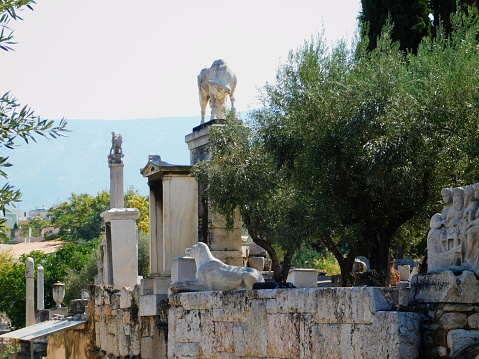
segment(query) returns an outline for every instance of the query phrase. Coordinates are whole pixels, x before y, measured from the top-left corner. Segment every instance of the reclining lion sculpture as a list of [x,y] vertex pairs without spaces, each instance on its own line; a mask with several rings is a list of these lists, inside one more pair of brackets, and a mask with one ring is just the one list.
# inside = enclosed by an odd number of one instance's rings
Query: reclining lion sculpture
[[192,247],[185,250],[186,255],[193,257],[196,263],[196,280],[180,282],[174,282],[170,288],[171,292],[174,294],[182,292],[203,291],[219,290],[223,291],[228,290],[252,289],[255,282],[264,282],[264,278],[258,270],[249,267],[231,266],[224,263],[212,255],[208,247],[205,243],[199,242]]

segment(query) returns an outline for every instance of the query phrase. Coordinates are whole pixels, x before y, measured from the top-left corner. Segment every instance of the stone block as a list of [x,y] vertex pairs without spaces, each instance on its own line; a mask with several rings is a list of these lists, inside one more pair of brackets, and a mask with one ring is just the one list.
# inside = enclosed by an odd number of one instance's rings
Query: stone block
[[119,292],[119,308],[123,309],[132,307],[131,306],[132,299],[133,295],[133,292],[125,288],[121,288],[123,289]]
[[184,310],[207,309],[220,308],[222,304],[222,292],[197,292],[183,293],[175,295],[170,297],[170,303],[171,307],[183,307]]
[[403,281],[409,281],[410,279],[410,265],[399,265],[398,267],[398,271],[400,276],[400,280]]
[[268,333],[268,357],[287,358],[300,358],[300,319],[301,314],[297,313],[291,313],[289,314],[275,314],[267,316],[268,330],[267,335]]
[[354,325],[355,329],[352,333],[351,345],[352,353],[351,358],[416,358],[419,356],[420,336],[420,317],[416,313],[400,312],[389,311],[391,312],[377,312],[374,321],[371,325]]
[[201,315],[199,310],[193,310],[186,312],[183,319],[177,319],[175,325],[175,331],[174,335],[177,343],[183,342],[192,343],[199,343],[201,340]]
[[444,271],[434,272],[426,274],[418,274],[412,278],[411,287],[413,300],[417,302],[428,303],[446,303],[467,304],[479,302],[479,282],[472,272],[466,270],[457,276],[451,270],[442,270]]
[[266,306],[264,301],[255,300],[257,301],[252,301],[250,310],[246,320],[242,323],[234,323],[233,331],[235,354],[240,357],[253,357],[268,358],[268,330],[269,332],[267,321]]
[[265,263],[265,258],[263,257],[249,257],[248,260],[248,266],[252,268],[256,269],[260,271],[263,271]]
[[467,319],[467,321],[469,328],[474,329],[479,329],[479,313],[477,313],[470,315]]
[[467,320],[467,315],[463,313],[455,312],[451,312],[449,313],[444,313],[441,317],[439,321],[439,324],[446,330],[457,329],[465,327],[468,321]]
[[108,333],[107,338],[106,352],[114,356],[119,356],[119,348],[118,343],[114,334],[109,334]]
[[474,310],[474,306],[470,305],[460,304],[446,304],[445,306],[444,304],[443,311],[446,312],[470,312]]
[[154,316],[159,314],[159,306],[158,308],[160,301],[165,298],[164,297],[163,295],[154,294],[152,295],[143,295],[139,297],[139,315],[142,316]]
[[313,302],[316,302],[317,308],[314,313],[314,322],[319,323],[354,324],[369,324],[373,322],[376,312],[393,310],[394,303],[391,297],[391,290],[386,288],[370,287],[354,287],[350,288],[319,288],[315,290],[311,290]]
[[195,259],[191,257],[176,257],[172,259],[171,278],[171,282],[176,282],[192,280],[196,279],[196,266]]
[[295,268],[288,273],[287,282],[293,283],[294,286],[298,288],[317,288],[317,278],[318,274],[317,270],[313,269]]
[[154,278],[144,278],[141,280],[140,287],[140,295],[149,295],[154,294]]
[[[234,334],[233,336],[234,329],[233,329],[236,324],[231,322],[213,322],[214,326],[214,332],[218,333],[222,333],[219,339],[214,342],[213,353],[218,352],[222,353],[229,352],[233,353],[235,348],[234,347]],[[208,336],[203,334],[202,339],[203,341],[203,337]]]
[[224,251],[212,250],[211,252],[214,257],[220,260],[226,264],[234,266],[243,266],[243,260],[242,256],[241,251],[231,250]]
[[88,304],[88,300],[86,299],[76,299],[70,301],[70,307],[69,314],[72,315],[81,314],[85,313],[86,308]]
[[154,353],[153,341],[152,337],[142,337],[141,340],[141,358],[144,359],[153,359],[153,351]]
[[131,325],[130,332],[130,344],[129,349],[130,353],[129,355],[133,357],[134,356],[139,355],[141,350],[140,346],[141,344],[141,338],[139,335],[140,330],[139,329],[139,324],[135,323],[137,324]]
[[211,251],[239,251],[242,258],[242,249],[241,228],[235,229],[231,231],[221,228],[214,228],[209,230],[209,246]]
[[[175,349],[176,358],[199,358],[201,357],[200,352],[200,348],[199,343],[176,343],[175,348]],[[169,354],[167,358],[171,358]],[[169,352],[169,347],[168,349],[168,354]]]
[[212,308],[212,316],[213,320],[218,321],[243,322],[247,319],[251,309],[251,305],[252,301],[250,297],[245,293],[225,291],[221,293],[221,306],[218,308]]
[[398,288],[398,304],[401,306],[408,306],[411,300],[411,291],[409,287],[407,288]]
[[[211,209],[208,214],[209,226],[210,229],[225,229],[227,228],[226,217],[217,211],[214,210],[214,208],[209,208]],[[242,227],[241,217],[239,213],[239,211],[235,211],[235,213],[233,221],[233,229],[241,229]]]
[[472,330],[456,329],[454,330],[450,330],[447,335],[447,345],[450,350],[450,355],[452,358],[459,354],[462,350],[472,345],[479,343],[479,330]]
[[48,309],[49,313],[49,320],[53,319],[56,316],[66,316],[68,313],[68,308],[64,307],[59,307],[61,308],[54,308]]
[[255,243],[250,243],[249,245],[248,243],[249,249],[249,255],[255,257],[266,257],[267,255],[267,251],[263,248]]
[[165,299],[169,294],[169,288],[171,285],[171,277],[169,276],[163,276],[161,277],[157,277],[153,278],[153,294],[159,295],[163,295]]
[[123,314],[122,320],[123,324],[129,324],[130,322],[130,312],[128,311],[124,311]]

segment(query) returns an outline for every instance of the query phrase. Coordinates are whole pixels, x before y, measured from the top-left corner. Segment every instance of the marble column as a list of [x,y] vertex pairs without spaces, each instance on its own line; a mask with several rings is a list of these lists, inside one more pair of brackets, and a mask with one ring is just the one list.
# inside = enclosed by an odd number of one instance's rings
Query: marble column
[[44,310],[44,270],[43,266],[39,265],[37,268],[37,310]]
[[108,156],[108,162],[110,170],[110,209],[117,208],[124,208],[124,201],[123,168],[124,168],[123,159],[124,155],[121,148],[122,142],[122,136],[118,133],[112,131],[112,147]]
[[28,257],[26,261],[26,275],[25,273],[26,281],[26,326],[35,325],[34,306],[34,261],[32,257]]

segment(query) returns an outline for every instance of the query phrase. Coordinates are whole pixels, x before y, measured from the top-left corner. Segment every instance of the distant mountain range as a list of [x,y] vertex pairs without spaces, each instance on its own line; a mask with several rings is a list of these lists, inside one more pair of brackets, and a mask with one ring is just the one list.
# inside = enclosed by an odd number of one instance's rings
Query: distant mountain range
[[23,194],[23,201],[17,204],[15,208],[29,211],[44,206],[48,208],[55,204],[67,201],[71,194],[88,193],[94,195],[100,191],[109,189],[109,170],[107,160],[111,145],[111,131],[119,132],[123,136],[124,168],[124,184],[126,188],[133,186],[143,195],[147,195],[149,191],[146,179],[141,176],[140,171],[147,163],[149,154],[161,155],[162,160],[174,164],[189,164],[189,152],[184,139],[200,121],[199,117],[177,117],[170,118],[123,120],[68,120],[68,137],[51,140],[39,138],[37,142],[27,144],[18,142],[19,146],[12,150],[4,149],[3,155],[8,155],[13,166],[7,169],[9,183],[20,189]]

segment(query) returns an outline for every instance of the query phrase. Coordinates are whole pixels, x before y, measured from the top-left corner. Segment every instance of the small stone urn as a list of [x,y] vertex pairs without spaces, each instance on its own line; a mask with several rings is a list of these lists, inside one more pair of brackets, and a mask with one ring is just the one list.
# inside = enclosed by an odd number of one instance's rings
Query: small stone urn
[[53,291],[53,298],[56,303],[56,307],[59,308],[61,308],[61,302],[63,301],[65,294],[65,284],[60,282],[56,282],[56,283],[52,285]]

